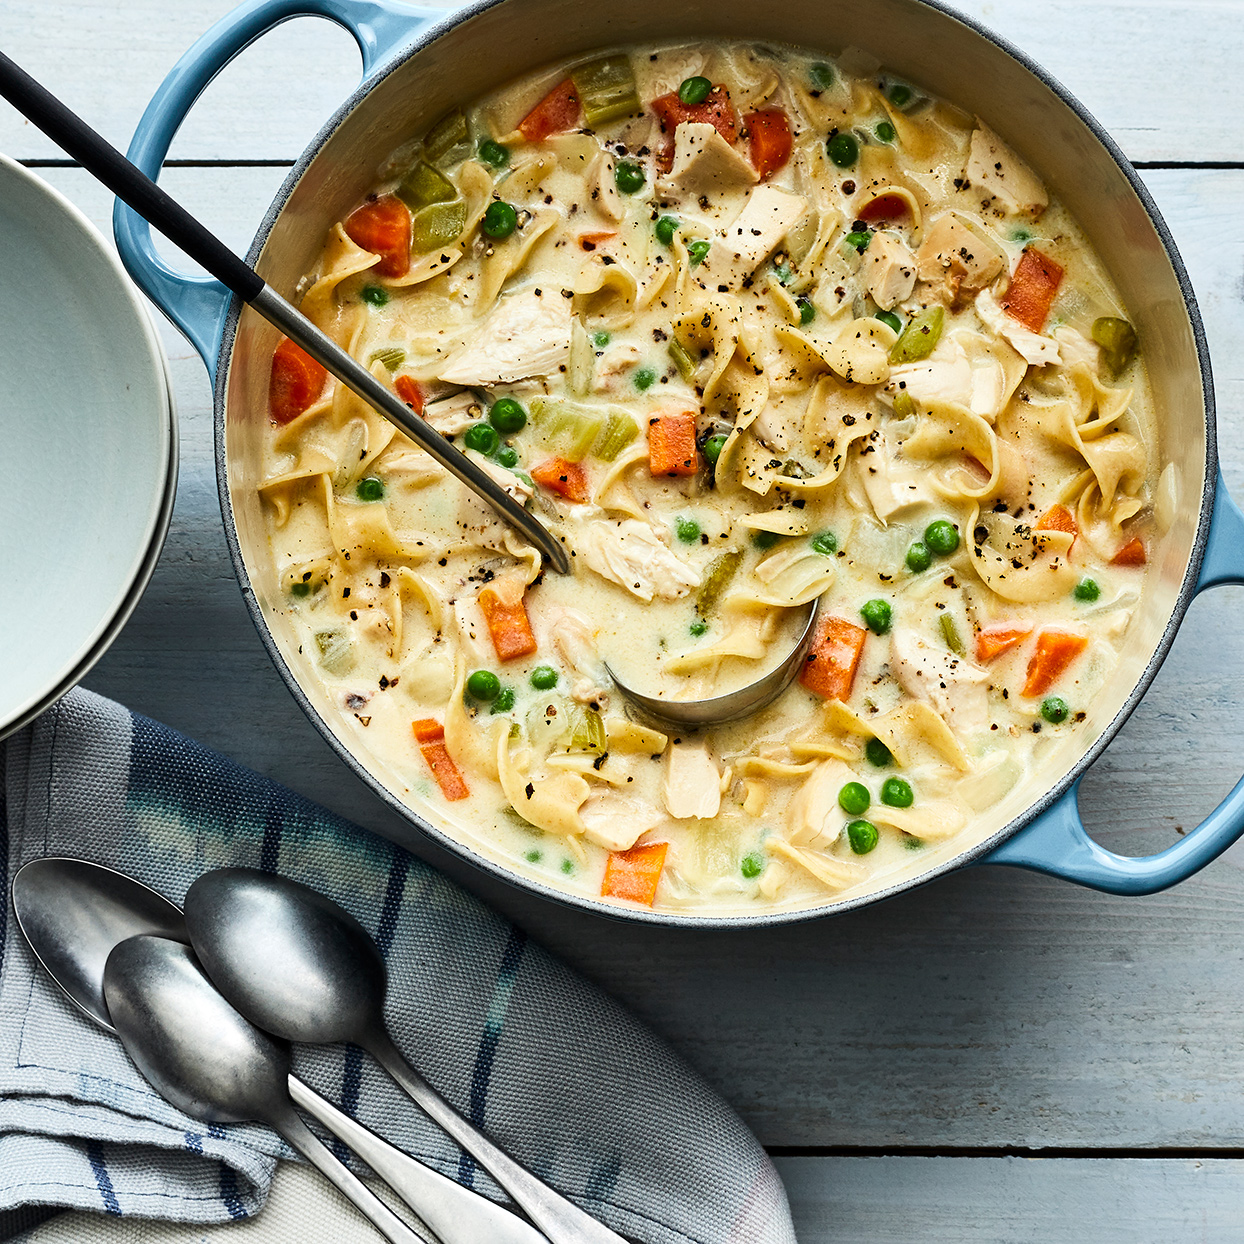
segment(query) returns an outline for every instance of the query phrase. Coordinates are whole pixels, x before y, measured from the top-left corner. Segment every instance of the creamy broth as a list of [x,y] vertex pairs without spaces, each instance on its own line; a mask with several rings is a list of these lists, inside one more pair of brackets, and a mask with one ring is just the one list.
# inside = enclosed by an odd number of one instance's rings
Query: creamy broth
[[[274,358],[263,495],[280,598],[322,685],[414,810],[489,857],[559,888],[616,902],[711,914],[812,906],[924,867],[930,850],[999,820],[1007,796],[1052,763],[1117,665],[1160,533],[1151,502],[1161,467],[1144,373],[1124,307],[1074,221],[988,125],[850,53],[837,59],[790,49],[695,44],[607,52],[535,73],[463,108],[393,154],[368,198],[331,229],[300,304],[310,317],[543,518],[572,551],[573,575],[560,577],[463,486],[286,342]],[[641,690],[677,700],[722,694],[758,677],[784,658],[818,597],[820,627],[798,682],[755,717],[680,736],[630,717],[603,663]]]

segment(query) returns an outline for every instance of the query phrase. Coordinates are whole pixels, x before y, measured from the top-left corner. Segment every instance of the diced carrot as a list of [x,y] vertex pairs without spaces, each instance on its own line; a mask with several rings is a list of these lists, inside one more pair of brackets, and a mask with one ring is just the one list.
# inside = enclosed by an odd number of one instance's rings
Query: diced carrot
[[1078,527],[1074,517],[1068,508],[1060,504],[1056,504],[1043,515],[1036,525],[1036,531],[1057,531],[1075,536],[1078,535]]
[[591,252],[617,236],[616,232],[589,232],[579,235],[578,241],[581,248],[585,251]]
[[611,852],[607,860],[601,892],[602,896],[626,899],[649,906],[653,905],[669,844],[662,842],[636,846],[624,852]]
[[537,647],[526,610],[521,587],[516,580],[507,580],[499,587],[488,585],[479,592],[478,601],[499,659],[504,661],[534,653]]
[[977,632],[975,639],[976,657],[979,662],[988,662],[1017,646],[1031,634],[1031,628],[1021,628],[1003,625],[987,628]]
[[1146,564],[1147,558],[1145,546],[1139,538],[1133,538],[1118,551],[1111,560],[1112,565],[1131,567],[1142,566]]
[[733,145],[738,139],[738,126],[728,91],[723,85],[713,87],[706,99],[699,104],[685,105],[673,91],[652,101],[651,107],[659,119],[661,132],[670,135],[670,142],[658,155],[657,162],[661,171],[668,172],[672,166],[674,146],[673,136],[678,124],[685,122],[711,123],[724,140]]
[[583,502],[588,499],[589,491],[586,473],[580,464],[571,462],[561,457],[554,457],[539,464],[531,469],[531,478],[535,483],[573,502]]
[[398,397],[409,407],[421,416],[424,412],[425,404],[425,397],[421,387],[413,378],[407,375],[400,375],[395,380],[394,387]]
[[695,439],[695,415],[689,412],[673,412],[654,416],[649,419],[648,440],[650,471],[652,475],[687,476],[694,475],[698,469],[698,456]]
[[538,142],[552,135],[576,128],[580,117],[581,103],[572,79],[567,78],[554,87],[526,116],[517,127],[527,141]]
[[751,161],[762,182],[786,165],[792,152],[792,137],[788,117],[782,109],[765,109],[748,114],[743,120],[744,126],[749,135]]
[[1006,312],[1036,334],[1041,332],[1064,273],[1062,266],[1033,247],[1028,247],[1024,251],[1012,277],[1010,286],[1001,304]]
[[272,422],[281,425],[287,424],[307,410],[321,394],[327,374],[326,369],[309,356],[303,349],[287,338],[283,338],[274,352],[269,389],[269,411]]
[[1029,663],[1023,693],[1027,698],[1043,695],[1088,646],[1088,638],[1082,635],[1056,630],[1044,630],[1039,634],[1035,651]]
[[463,799],[469,795],[469,790],[460,772],[452,760],[444,743],[444,730],[442,724],[433,719],[422,719],[412,723],[413,732],[422,754],[446,799],[452,801]]
[[805,660],[800,682],[815,693],[827,698],[834,698],[845,701],[850,697],[856,672],[862,655],[867,630],[838,617],[830,616],[820,623],[817,634]]
[[871,223],[882,221],[898,221],[909,217],[911,213],[910,203],[901,195],[894,193],[877,195],[860,209],[858,219]]
[[371,271],[385,277],[400,277],[409,270],[412,222],[409,210],[401,200],[391,194],[367,202],[353,212],[345,221],[343,227],[347,235],[360,247],[381,256],[381,260]]

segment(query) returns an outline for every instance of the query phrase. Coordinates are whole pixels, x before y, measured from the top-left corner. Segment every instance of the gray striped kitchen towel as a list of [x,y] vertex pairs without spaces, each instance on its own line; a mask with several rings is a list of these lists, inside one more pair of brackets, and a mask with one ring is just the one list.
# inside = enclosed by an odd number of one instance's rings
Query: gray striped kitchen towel
[[[784,1190],[766,1154],[728,1105],[636,1018],[428,865],[177,733],[81,689],[0,745],[0,875],[6,899],[0,910],[0,1214],[44,1204],[189,1222],[247,1218],[261,1208],[277,1159],[291,1156],[276,1137],[259,1126],[204,1127],[156,1097],[113,1039],[75,1012],[40,972],[15,928],[7,881],[26,860],[75,854],[129,873],[179,903],[194,877],[216,866],[245,865],[280,872],[333,896],[372,932],[387,957],[391,980],[388,1018],[397,1041],[449,1100],[521,1160],[616,1230],[643,1244],[779,1244],[795,1240]],[[353,1047],[298,1048],[299,1074],[342,1108],[444,1173],[501,1200],[497,1188]]]

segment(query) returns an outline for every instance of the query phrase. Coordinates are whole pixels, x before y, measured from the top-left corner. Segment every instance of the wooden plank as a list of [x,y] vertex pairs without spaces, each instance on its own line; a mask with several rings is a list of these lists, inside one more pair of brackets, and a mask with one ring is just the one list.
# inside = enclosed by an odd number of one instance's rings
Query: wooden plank
[[[87,683],[187,732],[372,828],[406,840],[617,993],[670,1037],[741,1110],[767,1144],[793,1146],[1216,1146],[1244,1144],[1238,1086],[1244,1079],[1244,849],[1238,847],[1201,876],[1163,897],[1117,900],[1009,870],[975,870],[851,917],[741,935],[649,931],[569,912],[483,877],[425,844],[346,773],[293,704],[265,657],[238,597],[219,526],[211,459],[210,392],[201,366],[178,335],[166,329],[182,420],[182,478],[173,530],[152,586],[132,622]],[[1094,823],[1140,827],[1128,841],[1153,850],[1211,806],[1244,768],[1244,651],[1240,589],[1222,589],[1198,604],[1152,692],[1085,787],[1086,812]],[[1244,171],[1157,172],[1148,176],[1188,261],[1209,325],[1222,396],[1223,446],[1237,494],[1244,496],[1244,317],[1237,265],[1244,241]],[[173,169],[167,183],[241,249],[279,179],[279,169]],[[109,199],[79,170],[49,170],[47,176],[107,228]]]
[[[955,7],[1024,49],[1082,99],[1116,137],[1132,159],[1142,161],[1239,161],[1244,150],[1244,113],[1223,101],[1236,75],[1244,13],[1238,0],[1127,0],[961,0]],[[72,4],[48,5],[45,0],[0,1],[0,46],[124,149],[144,108],[168,70],[197,37],[232,7],[232,0],[127,0],[79,0]],[[174,158],[226,160],[293,159],[356,84],[359,61],[348,35],[325,21],[300,20],[287,24],[255,45],[210,86],[173,145]],[[5,105],[0,105],[0,150],[18,159],[57,157],[62,153]]]
[[887,1158],[778,1159],[778,1167],[787,1184],[800,1244],[1003,1244],[1085,1244],[1160,1244],[1195,1240],[1203,1244],[1237,1244],[1244,1201],[1244,1164],[1231,1160],[1054,1160],[1024,1159]]

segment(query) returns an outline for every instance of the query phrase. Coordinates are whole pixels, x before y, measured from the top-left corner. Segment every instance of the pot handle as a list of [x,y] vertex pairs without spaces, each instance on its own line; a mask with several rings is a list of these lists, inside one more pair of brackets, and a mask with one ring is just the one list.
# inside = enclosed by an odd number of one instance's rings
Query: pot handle
[[[1163,852],[1143,857],[1124,857],[1102,848],[1088,834],[1078,813],[1079,778],[1069,790],[1025,828],[977,862],[984,864],[1006,864],[1045,873],[1105,892],[1122,895],[1151,894],[1178,884],[1215,859],[1244,833],[1244,778],[1204,821]],[[1229,496],[1219,473],[1216,485],[1213,513],[1196,593],[1223,584],[1244,584],[1244,517]]]
[[[144,112],[127,153],[129,159],[150,177],[156,180],[172,140],[194,102],[221,70],[251,43],[281,23],[299,16],[322,16],[346,28],[361,49],[364,80],[398,48],[410,42],[422,27],[445,16],[448,10],[427,8],[396,0],[246,0],[204,33],[173,67]],[[114,234],[122,262],[136,283],[190,340],[213,375],[225,322],[233,295],[216,279],[183,273],[168,265],[155,250],[149,223],[118,199],[113,214]]]

